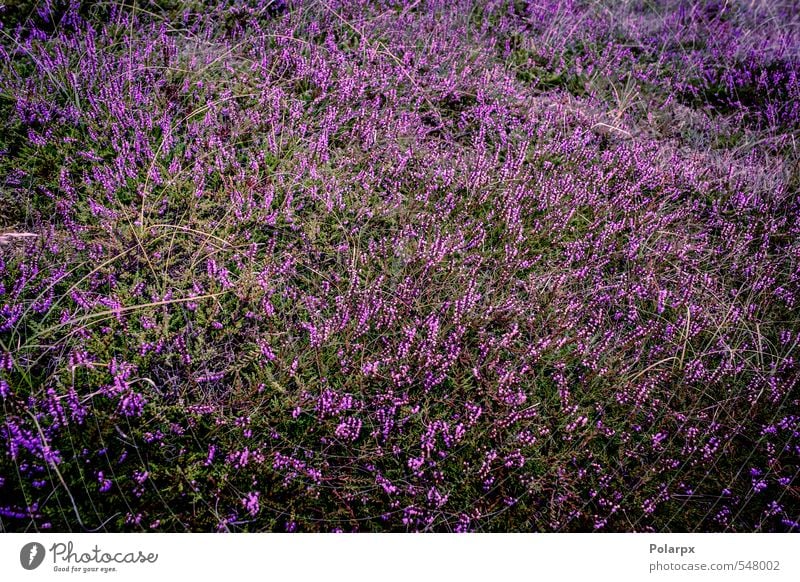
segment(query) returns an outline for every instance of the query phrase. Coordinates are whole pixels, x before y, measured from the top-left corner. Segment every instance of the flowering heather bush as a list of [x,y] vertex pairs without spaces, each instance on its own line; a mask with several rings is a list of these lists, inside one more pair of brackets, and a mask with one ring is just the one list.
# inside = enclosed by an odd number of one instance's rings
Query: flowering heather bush
[[11,3],[0,14],[0,529],[7,531],[791,531],[800,528],[800,153],[800,9],[795,1],[313,0],[43,1]]

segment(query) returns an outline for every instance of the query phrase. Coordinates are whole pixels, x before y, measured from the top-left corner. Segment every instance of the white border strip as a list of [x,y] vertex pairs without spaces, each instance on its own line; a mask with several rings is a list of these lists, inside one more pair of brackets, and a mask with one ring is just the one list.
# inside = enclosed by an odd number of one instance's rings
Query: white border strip
[[[618,581],[719,580],[800,581],[800,535],[791,534],[320,534],[0,534],[0,580],[104,580],[118,582],[180,579],[224,582],[244,580],[318,580],[327,582],[390,581],[413,582],[417,580],[466,581],[611,580]],[[35,569],[25,570],[22,560],[41,562]],[[45,549],[43,559],[39,547],[31,553],[31,546],[38,543]]]

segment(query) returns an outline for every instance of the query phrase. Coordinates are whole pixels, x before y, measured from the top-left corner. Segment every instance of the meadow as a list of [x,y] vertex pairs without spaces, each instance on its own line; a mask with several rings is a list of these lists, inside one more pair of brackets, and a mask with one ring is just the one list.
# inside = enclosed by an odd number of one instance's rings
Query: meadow
[[0,8],[0,531],[211,532],[786,532],[800,529],[800,6],[792,0],[21,0]]

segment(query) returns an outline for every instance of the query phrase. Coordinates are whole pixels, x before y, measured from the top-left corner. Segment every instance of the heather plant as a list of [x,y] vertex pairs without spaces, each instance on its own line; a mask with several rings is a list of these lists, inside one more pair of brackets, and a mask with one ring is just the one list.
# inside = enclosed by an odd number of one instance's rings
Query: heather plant
[[13,531],[796,531],[800,520],[800,349],[800,166],[796,143],[800,118],[800,11],[794,2],[417,1],[249,0],[74,2],[48,0],[0,8],[0,530]]

